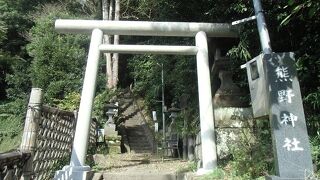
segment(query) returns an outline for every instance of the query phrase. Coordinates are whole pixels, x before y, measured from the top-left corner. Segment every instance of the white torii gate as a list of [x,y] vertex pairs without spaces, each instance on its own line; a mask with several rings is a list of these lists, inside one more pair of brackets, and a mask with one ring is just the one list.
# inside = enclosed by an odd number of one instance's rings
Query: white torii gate
[[[65,33],[92,33],[84,80],[78,117],[72,152],[71,161],[69,166],[65,166],[62,170],[56,172],[55,179],[87,179],[90,171],[90,167],[85,165],[86,154],[87,150],[90,124],[96,85],[96,80],[98,68],[98,63],[100,56],[100,52],[140,54],[142,53],[165,54],[188,55],[196,55],[197,63],[198,88],[199,98],[200,124],[201,132],[203,168],[197,170],[199,174],[207,173],[217,167],[217,158],[214,128],[214,120],[209,66],[208,55],[207,36],[212,37],[237,37],[237,34],[232,30],[231,25],[227,24],[207,23],[160,22],[134,21],[112,21],[90,20],[56,20],[55,24],[55,28],[58,32]],[[196,46],[174,46],[152,45],[103,45],[103,33],[111,35],[156,36],[172,36],[195,37]]]

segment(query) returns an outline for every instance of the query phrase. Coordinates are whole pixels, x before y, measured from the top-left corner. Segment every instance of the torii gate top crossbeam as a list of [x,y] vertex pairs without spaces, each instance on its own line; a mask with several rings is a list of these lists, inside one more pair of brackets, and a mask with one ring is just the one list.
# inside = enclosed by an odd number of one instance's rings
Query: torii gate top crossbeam
[[66,20],[58,19],[55,23],[55,28],[58,32],[65,33],[81,33],[90,34],[94,28],[101,29],[105,34],[114,35],[125,35],[148,36],[170,36],[189,37],[193,37],[200,31],[204,31],[208,37],[236,37],[238,36],[236,32],[232,27],[231,24],[223,23],[211,23],[177,22],[161,22],[139,21],[117,21],[95,20]]
[[177,46],[151,45],[108,45],[104,44],[99,46],[99,50],[102,52],[112,53],[116,53],[143,54],[147,53],[158,54],[162,54],[181,55],[196,55],[198,51],[198,47],[194,46]]

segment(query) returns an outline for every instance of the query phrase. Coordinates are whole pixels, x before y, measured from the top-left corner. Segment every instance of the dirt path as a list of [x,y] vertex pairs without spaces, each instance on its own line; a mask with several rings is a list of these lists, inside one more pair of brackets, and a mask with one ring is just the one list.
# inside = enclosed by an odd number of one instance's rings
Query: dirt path
[[115,154],[113,155],[95,155],[94,158],[96,165],[94,168],[97,171],[103,172],[120,173],[173,173],[191,171],[193,164],[187,161],[169,158],[163,159],[161,157],[153,156],[149,154]]

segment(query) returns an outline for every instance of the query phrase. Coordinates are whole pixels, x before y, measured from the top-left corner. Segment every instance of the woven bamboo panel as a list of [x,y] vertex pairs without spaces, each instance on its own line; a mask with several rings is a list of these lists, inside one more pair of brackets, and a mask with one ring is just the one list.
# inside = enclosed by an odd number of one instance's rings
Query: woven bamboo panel
[[76,124],[76,120],[74,115],[72,112],[62,111],[58,109],[49,107],[43,106],[40,119],[37,138],[36,143],[36,148],[34,153],[33,162],[33,167],[35,179],[51,179],[54,174],[54,170],[58,163],[60,164],[64,160],[68,159],[70,157]]
[[20,179],[21,175],[22,175],[23,167],[27,161],[31,156],[31,153],[24,153],[17,151],[13,152],[3,153],[0,154],[0,180],[9,180]]

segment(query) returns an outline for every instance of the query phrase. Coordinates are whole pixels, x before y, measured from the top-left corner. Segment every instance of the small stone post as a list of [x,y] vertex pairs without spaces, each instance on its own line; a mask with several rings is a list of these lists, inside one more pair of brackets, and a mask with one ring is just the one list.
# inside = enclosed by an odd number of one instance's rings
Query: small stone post
[[32,179],[33,169],[32,162],[36,145],[37,134],[38,128],[38,123],[41,116],[41,112],[42,98],[43,94],[42,89],[38,88],[32,88],[32,89],[29,101],[28,106],[25,122],[24,130],[21,144],[20,149],[21,152],[30,152],[31,156],[28,160],[24,168],[23,167],[23,172],[22,179],[27,180]]

